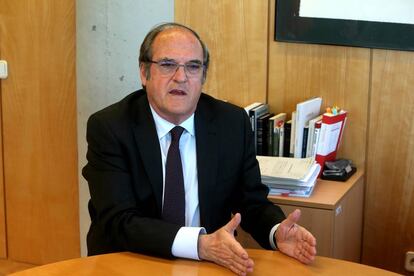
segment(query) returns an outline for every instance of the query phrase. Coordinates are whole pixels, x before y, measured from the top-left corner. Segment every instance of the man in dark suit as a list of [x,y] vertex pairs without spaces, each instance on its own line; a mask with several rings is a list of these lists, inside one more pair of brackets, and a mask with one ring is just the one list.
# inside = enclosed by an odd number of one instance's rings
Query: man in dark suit
[[[278,249],[304,263],[310,263],[316,255],[316,239],[304,228],[296,224],[300,216],[299,209],[292,213],[286,219],[281,209],[267,200],[268,188],[261,183],[259,167],[256,159],[250,123],[244,110],[201,93],[209,62],[208,49],[196,33],[183,25],[168,23],[157,26],[149,32],[141,46],[140,55],[140,75],[144,89],[134,92],[122,100],[92,115],[88,121],[87,138],[88,144],[87,163],[82,172],[88,182],[90,191],[89,210],[92,222],[87,239],[89,255],[120,251],[129,251],[168,257],[182,257],[212,261],[224,266],[241,275],[253,270],[254,263],[234,237],[234,232],[239,224],[266,249]],[[169,169],[169,148],[174,143],[179,147],[179,169]],[[168,191],[172,178],[180,189],[172,200]],[[182,210],[181,223],[169,218],[168,212]],[[180,130],[178,141],[173,143],[172,133],[177,125]]]

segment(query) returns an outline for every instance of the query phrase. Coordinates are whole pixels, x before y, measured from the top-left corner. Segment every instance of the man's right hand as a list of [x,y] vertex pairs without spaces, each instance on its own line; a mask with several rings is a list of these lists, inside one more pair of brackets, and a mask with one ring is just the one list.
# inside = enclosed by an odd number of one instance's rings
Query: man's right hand
[[214,262],[229,269],[239,275],[245,275],[249,272],[253,272],[254,263],[252,259],[250,259],[246,251],[234,237],[234,232],[240,223],[241,221],[241,216],[238,212],[227,224],[212,234],[200,235],[198,249],[200,259]]

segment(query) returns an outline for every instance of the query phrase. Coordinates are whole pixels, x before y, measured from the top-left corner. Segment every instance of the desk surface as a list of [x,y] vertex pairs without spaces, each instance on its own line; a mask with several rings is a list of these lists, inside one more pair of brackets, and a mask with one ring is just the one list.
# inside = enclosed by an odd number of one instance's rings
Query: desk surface
[[[227,275],[234,275],[228,270],[212,263],[179,259],[175,260],[168,260],[131,253],[113,253],[102,255],[68,260],[37,267],[12,274],[14,276],[35,276],[40,275],[44,276],[57,275],[97,275],[101,276],[110,275],[149,275],[153,276],[160,275],[196,275],[200,276]],[[254,260],[255,264],[254,272],[248,275],[333,275],[337,276],[344,275],[371,275],[375,276],[388,275],[397,275],[397,274],[376,268],[355,263],[323,257],[317,257],[314,263],[310,265],[305,265],[279,252],[263,250],[248,249],[248,254]]]

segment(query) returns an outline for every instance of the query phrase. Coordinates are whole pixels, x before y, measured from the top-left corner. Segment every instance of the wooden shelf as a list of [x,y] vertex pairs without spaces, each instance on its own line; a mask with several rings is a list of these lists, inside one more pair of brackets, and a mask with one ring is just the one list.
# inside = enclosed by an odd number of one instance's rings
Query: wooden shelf
[[269,196],[269,199],[273,202],[279,204],[283,204],[299,206],[332,210],[334,209],[341,200],[354,186],[358,181],[362,180],[364,174],[363,170],[359,170],[345,182],[323,180],[319,179],[316,184],[314,190],[312,194],[309,198],[305,198],[282,196]]

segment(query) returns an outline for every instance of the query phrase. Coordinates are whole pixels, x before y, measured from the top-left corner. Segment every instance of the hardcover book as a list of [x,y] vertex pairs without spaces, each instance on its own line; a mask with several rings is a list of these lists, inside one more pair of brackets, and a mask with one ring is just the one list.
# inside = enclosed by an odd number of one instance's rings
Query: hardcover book
[[269,148],[269,156],[283,156],[283,148],[284,128],[284,124],[286,120],[286,113],[280,113],[270,118],[269,119],[269,124],[270,130],[269,132],[270,136],[270,140],[269,144],[271,148]]
[[319,115],[322,102],[322,97],[316,97],[303,102],[297,104],[296,108],[295,121],[294,150],[294,158],[302,158],[303,136],[304,127],[308,124],[309,121]]

